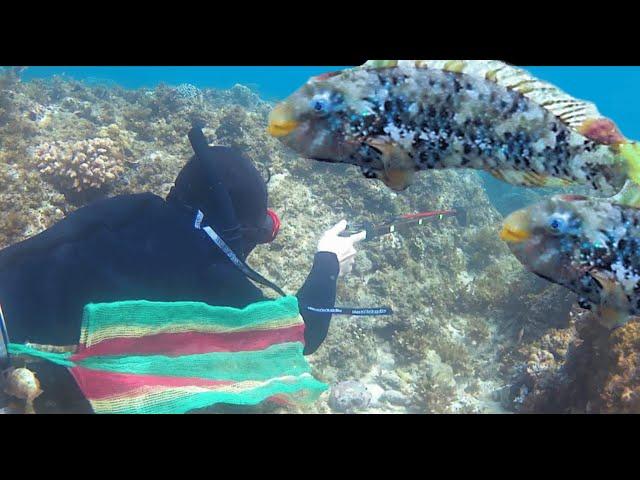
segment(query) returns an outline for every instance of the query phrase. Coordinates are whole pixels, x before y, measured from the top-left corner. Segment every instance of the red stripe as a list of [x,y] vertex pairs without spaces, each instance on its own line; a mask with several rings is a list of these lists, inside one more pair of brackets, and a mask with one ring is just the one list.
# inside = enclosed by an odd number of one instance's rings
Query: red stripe
[[266,399],[281,406],[288,406],[293,404],[294,403],[290,397],[286,395],[282,394],[278,394],[267,398],[269,399]]
[[166,333],[130,338],[123,337],[107,339],[88,348],[81,348],[78,353],[71,357],[71,361],[78,362],[90,356],[152,354],[160,354],[168,356],[174,356],[209,353],[214,352],[228,352],[261,350],[278,343],[304,341],[304,323],[288,327],[269,330],[254,330],[239,332],[207,333],[194,332]]
[[89,400],[97,400],[114,396],[126,394],[131,391],[143,387],[164,387],[168,388],[194,386],[213,388],[228,385],[234,383],[233,381],[220,381],[197,378],[172,377],[148,375],[125,374],[87,369],[83,367],[78,366],[70,369],[71,372],[83,393]]

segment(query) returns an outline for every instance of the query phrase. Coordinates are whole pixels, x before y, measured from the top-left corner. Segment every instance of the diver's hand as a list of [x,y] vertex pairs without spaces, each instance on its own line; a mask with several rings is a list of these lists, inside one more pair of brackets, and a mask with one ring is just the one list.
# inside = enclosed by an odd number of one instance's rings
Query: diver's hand
[[330,252],[336,254],[339,262],[340,270],[339,275],[343,276],[351,272],[355,258],[356,252],[354,244],[366,238],[366,230],[347,237],[342,237],[338,235],[345,230],[347,225],[346,220],[342,220],[325,232],[319,240],[317,250],[319,252]]

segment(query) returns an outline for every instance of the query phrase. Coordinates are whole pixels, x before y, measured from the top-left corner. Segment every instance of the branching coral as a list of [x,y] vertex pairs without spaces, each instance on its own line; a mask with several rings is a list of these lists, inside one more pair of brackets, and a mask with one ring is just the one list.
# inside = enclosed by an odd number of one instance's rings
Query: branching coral
[[196,100],[201,99],[202,95],[201,91],[192,84],[185,83],[178,85],[175,89],[176,94],[185,99],[190,100]]
[[59,141],[39,145],[35,150],[35,158],[39,171],[54,182],[61,190],[81,192],[87,189],[101,189],[110,183],[123,173],[123,154],[117,144],[109,138],[95,138],[71,143]]

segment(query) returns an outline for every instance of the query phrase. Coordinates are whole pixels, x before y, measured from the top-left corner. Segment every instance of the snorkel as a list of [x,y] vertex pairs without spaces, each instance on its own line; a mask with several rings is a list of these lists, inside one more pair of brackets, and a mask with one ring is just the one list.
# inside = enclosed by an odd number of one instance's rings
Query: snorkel
[[[208,204],[215,208],[217,228],[231,240],[241,237],[247,242],[255,244],[263,244],[273,242],[280,228],[281,223],[276,213],[272,210],[267,208],[263,217],[259,218],[259,210],[266,207],[266,181],[264,183],[265,187],[255,187],[252,191],[256,190],[264,193],[264,199],[260,199],[260,195],[255,194],[255,202],[251,200],[246,204],[253,210],[257,210],[257,217],[252,215],[247,219],[245,207],[244,221],[241,221],[242,215],[239,216],[227,182],[222,180],[220,161],[216,157],[216,149],[222,149],[226,147],[210,147],[200,127],[195,125],[190,131],[188,136],[201,170],[207,181],[208,190],[206,194]],[[249,175],[256,168],[249,159],[244,158],[237,152],[238,157],[245,161],[244,170]],[[248,182],[260,183],[264,181],[255,172],[256,178],[247,178]],[[240,196],[236,188],[235,192],[236,202]],[[254,198],[253,194],[248,194],[249,199]]]
[[244,260],[252,248],[242,251],[239,256],[234,250],[234,244],[244,245],[248,233],[253,237],[251,241],[257,243],[266,243],[274,240],[279,230],[280,222],[274,211],[271,215],[267,209],[265,220],[262,225],[255,227],[243,227],[237,219],[236,212],[231,196],[219,173],[215,156],[215,147],[209,147],[207,140],[199,126],[194,126],[189,132],[188,137],[196,156],[195,160],[204,171],[209,185],[206,203],[214,208],[216,213],[215,229],[210,223],[210,219],[206,218],[205,213],[196,206],[196,215],[194,221],[194,228],[204,231],[211,240],[240,271],[251,280],[275,290],[282,296],[286,296],[283,290],[247,265]]

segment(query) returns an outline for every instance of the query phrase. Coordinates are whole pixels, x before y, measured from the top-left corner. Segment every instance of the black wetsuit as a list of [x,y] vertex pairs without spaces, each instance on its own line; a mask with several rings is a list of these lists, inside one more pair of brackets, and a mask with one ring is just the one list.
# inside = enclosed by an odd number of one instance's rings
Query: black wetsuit
[[[79,338],[83,307],[89,303],[139,299],[154,301],[201,301],[213,305],[242,307],[265,298],[262,293],[194,223],[198,209],[204,212],[203,225],[211,225],[242,259],[257,245],[245,227],[252,222],[256,206],[259,219],[266,209],[266,188],[262,179],[258,180],[252,166],[234,150],[214,147],[217,172],[202,174],[202,159],[192,158],[176,181],[176,185],[166,200],[150,193],[120,196],[96,202],[74,212],[45,232],[0,251],[0,298],[11,342],[59,345],[75,345]],[[316,253],[310,274],[297,294],[301,305],[334,307],[339,266],[335,253]],[[78,410],[81,395],[70,375],[62,368],[43,363],[35,367],[46,393],[55,389],[55,407],[46,402],[46,394],[36,400],[36,411]],[[300,308],[305,324],[305,354],[313,353],[325,339],[331,318],[330,314],[316,313]],[[84,401],[85,411],[89,411],[88,402]]]
[[[195,214],[191,211],[149,193],[121,196],[100,201],[78,210],[45,232],[0,252],[0,299],[11,341],[58,345],[72,345],[78,342],[83,308],[87,303],[109,302],[131,299],[144,299],[152,301],[197,301],[240,308],[264,298],[262,291],[235,266],[210,239],[205,232],[194,227]],[[334,307],[339,266],[335,253],[316,253],[311,273],[297,295],[301,305]],[[302,310],[305,326],[305,354],[313,353],[326,337],[331,315]]]

